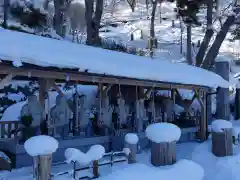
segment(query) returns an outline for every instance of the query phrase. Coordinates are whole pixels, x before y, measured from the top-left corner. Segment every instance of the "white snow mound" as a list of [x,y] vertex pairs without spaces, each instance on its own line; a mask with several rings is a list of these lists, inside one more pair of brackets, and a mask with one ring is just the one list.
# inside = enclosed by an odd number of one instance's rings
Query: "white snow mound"
[[[126,168],[117,170],[106,176],[103,176],[98,179],[100,180],[131,180],[135,179],[140,180],[161,180],[159,179],[166,180],[202,180],[204,175],[204,171],[202,167],[199,165],[189,160],[184,160],[184,159],[179,161],[175,164],[172,166],[167,167],[169,168],[153,168],[144,164],[142,164],[136,163]],[[189,173],[189,169],[191,169],[191,173]]]
[[75,148],[69,148],[65,150],[65,154],[66,162],[69,163],[73,162],[77,162],[81,165],[83,166],[86,165],[90,164],[91,160],[87,155],[88,154],[86,154],[79,150]]
[[24,143],[24,147],[26,151],[29,155],[35,157],[33,156],[46,155],[51,154],[55,152],[57,149],[59,144],[57,140],[54,138],[50,136],[42,135],[38,136],[35,136],[29,139]]
[[138,136],[134,133],[129,133],[125,135],[125,141],[130,144],[137,144],[139,140]]
[[92,146],[91,146],[89,150],[86,154],[92,161],[96,160],[100,160],[104,155],[105,153],[105,148],[101,145],[94,145]]
[[123,148],[123,150],[124,154],[128,156],[131,152],[132,151],[128,148]]
[[148,139],[156,143],[165,142],[169,142],[178,141],[181,135],[181,129],[177,126],[173,124],[169,123],[154,123],[156,124],[152,124],[147,127],[145,132]]
[[218,119],[219,120],[214,120],[212,123],[212,127],[211,125],[212,131],[217,132],[223,132],[223,128],[224,129],[232,128],[232,123],[230,121]]

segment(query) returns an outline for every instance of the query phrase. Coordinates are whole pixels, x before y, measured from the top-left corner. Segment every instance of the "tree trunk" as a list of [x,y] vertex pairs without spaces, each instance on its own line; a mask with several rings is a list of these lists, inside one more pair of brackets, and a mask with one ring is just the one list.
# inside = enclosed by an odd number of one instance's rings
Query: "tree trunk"
[[181,33],[180,40],[180,53],[183,54],[183,27],[181,19],[180,22]]
[[59,36],[64,37],[65,37],[65,30],[64,26],[65,20],[65,12],[67,7],[66,6],[66,1],[64,0],[54,0],[54,8],[55,12],[53,20],[53,25],[56,32]]
[[100,44],[99,31],[100,25],[103,9],[103,0],[97,0],[95,10],[94,9],[94,0],[85,0],[85,8],[86,6],[85,16],[87,24],[87,42],[85,42],[89,45],[98,45]]
[[3,28],[7,28],[8,24],[7,26],[8,15],[9,5],[9,0],[4,0],[4,15]]
[[155,14],[158,1],[154,1],[152,0],[152,7],[153,5],[152,9],[151,18],[150,33],[149,50],[150,48],[150,57],[153,57],[153,51],[155,39],[155,24],[154,26],[155,18]]
[[176,161],[176,142],[159,143],[151,142],[151,164],[154,166],[160,166],[171,165],[175,163]]
[[192,47],[191,42],[192,44],[191,39],[192,32],[191,25],[191,24],[187,24],[187,61],[189,65],[192,65],[193,64],[192,59]]
[[238,120],[240,119],[240,88],[238,84],[236,88],[235,101],[235,119]]
[[235,20],[235,16],[233,15],[229,16],[225,22],[222,27],[220,31],[217,35],[213,44],[207,53],[207,54],[203,62],[202,67],[202,68],[207,69],[214,65],[215,61],[215,59],[219,53],[219,50],[230,28],[233,24]]
[[198,52],[196,56],[196,66],[200,66],[202,64],[203,60],[204,57],[206,52],[211,39],[214,33],[212,27],[212,22],[213,6],[213,0],[209,0],[209,2],[207,6],[207,30],[205,34],[204,38],[202,42]]

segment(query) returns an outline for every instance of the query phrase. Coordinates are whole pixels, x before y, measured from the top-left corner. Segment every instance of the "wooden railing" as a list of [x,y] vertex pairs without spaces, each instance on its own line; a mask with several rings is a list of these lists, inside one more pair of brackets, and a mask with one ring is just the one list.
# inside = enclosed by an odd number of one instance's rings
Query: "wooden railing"
[[20,122],[18,121],[0,121],[0,139],[7,139],[16,137],[18,134],[19,133],[14,133],[14,130],[18,129]]

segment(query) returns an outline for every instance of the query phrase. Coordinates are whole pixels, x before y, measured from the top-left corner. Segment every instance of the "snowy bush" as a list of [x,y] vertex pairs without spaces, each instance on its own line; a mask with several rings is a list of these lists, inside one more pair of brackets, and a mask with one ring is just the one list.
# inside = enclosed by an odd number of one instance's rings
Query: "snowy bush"
[[14,1],[10,6],[10,12],[13,17],[17,19],[22,23],[20,24],[24,24],[30,27],[41,27],[46,25],[47,23],[47,16],[45,12],[42,12],[42,10],[35,7],[34,8],[34,4],[30,1]]

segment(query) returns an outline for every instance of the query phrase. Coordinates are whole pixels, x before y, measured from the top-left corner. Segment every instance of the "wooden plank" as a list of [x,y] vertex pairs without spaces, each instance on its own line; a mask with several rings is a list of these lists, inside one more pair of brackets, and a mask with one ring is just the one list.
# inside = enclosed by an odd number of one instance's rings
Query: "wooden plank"
[[142,80],[138,79],[130,78],[115,76],[94,74],[88,73],[72,72],[68,72],[48,70],[42,70],[23,68],[19,68],[7,66],[2,65],[1,67],[0,65],[0,74],[7,74],[10,72],[14,72],[15,75],[18,76],[32,77],[50,79],[62,80],[66,80],[66,76],[68,75],[69,79],[69,81],[78,81],[89,82],[94,84],[99,83],[114,84],[127,85],[136,86],[136,85],[144,87],[145,87],[168,88],[169,90],[171,84],[171,88],[180,89],[191,89],[208,88],[208,87],[196,85],[187,84],[173,83],[164,82],[147,80]]

